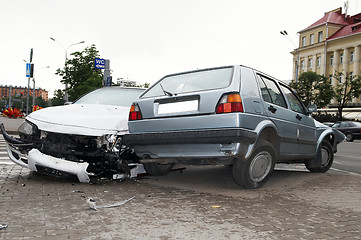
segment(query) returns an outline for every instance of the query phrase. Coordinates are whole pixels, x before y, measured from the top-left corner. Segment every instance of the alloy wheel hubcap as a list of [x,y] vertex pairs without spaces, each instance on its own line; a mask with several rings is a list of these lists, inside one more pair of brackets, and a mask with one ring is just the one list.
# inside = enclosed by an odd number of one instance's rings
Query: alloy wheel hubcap
[[269,173],[271,169],[272,162],[272,158],[271,154],[265,151],[258,153],[253,159],[250,165],[249,172],[251,180],[255,182],[259,182],[266,178],[266,177]]
[[328,150],[326,148],[322,147],[321,152],[321,156],[322,166],[326,166],[328,163],[330,159],[330,155]]

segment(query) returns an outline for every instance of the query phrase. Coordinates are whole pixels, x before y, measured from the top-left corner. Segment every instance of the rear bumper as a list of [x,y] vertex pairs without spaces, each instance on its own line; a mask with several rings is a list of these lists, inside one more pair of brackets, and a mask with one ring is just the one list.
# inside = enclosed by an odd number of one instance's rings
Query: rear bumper
[[246,129],[238,128],[224,128],[222,129],[214,129],[194,130],[172,131],[161,132],[139,133],[133,133],[127,134],[123,136],[123,141],[126,145],[131,147],[133,146],[156,145],[186,144],[222,144],[241,143],[252,144],[256,141],[257,135],[255,132]]

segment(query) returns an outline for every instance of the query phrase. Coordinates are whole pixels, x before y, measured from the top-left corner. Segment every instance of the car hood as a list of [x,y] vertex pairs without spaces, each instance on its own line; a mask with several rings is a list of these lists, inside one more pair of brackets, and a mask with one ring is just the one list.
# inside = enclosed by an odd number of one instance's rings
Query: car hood
[[76,135],[99,136],[106,134],[118,134],[122,135],[128,132],[128,116],[130,107],[115,106],[107,105],[85,104],[74,104],[69,105],[45,108],[34,112],[28,115],[25,119],[37,125],[38,129],[45,131]]

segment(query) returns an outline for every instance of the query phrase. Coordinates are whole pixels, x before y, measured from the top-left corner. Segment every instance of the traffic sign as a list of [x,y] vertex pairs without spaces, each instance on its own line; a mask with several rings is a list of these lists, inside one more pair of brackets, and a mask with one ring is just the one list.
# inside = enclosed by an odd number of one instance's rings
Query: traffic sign
[[31,68],[31,64],[30,63],[26,63],[26,77],[30,77]]
[[95,69],[104,69],[105,67],[105,59],[97,58],[95,58]]

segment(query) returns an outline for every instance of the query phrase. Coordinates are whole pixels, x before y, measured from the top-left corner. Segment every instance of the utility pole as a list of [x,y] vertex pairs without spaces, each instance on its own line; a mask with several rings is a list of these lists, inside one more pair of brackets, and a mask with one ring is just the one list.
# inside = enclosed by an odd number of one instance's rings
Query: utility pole
[[29,92],[30,84],[30,78],[33,77],[34,68],[34,64],[32,64],[33,52],[33,47],[30,52],[30,74],[28,78],[27,95],[26,113],[27,116],[29,112],[29,98],[30,90]]

